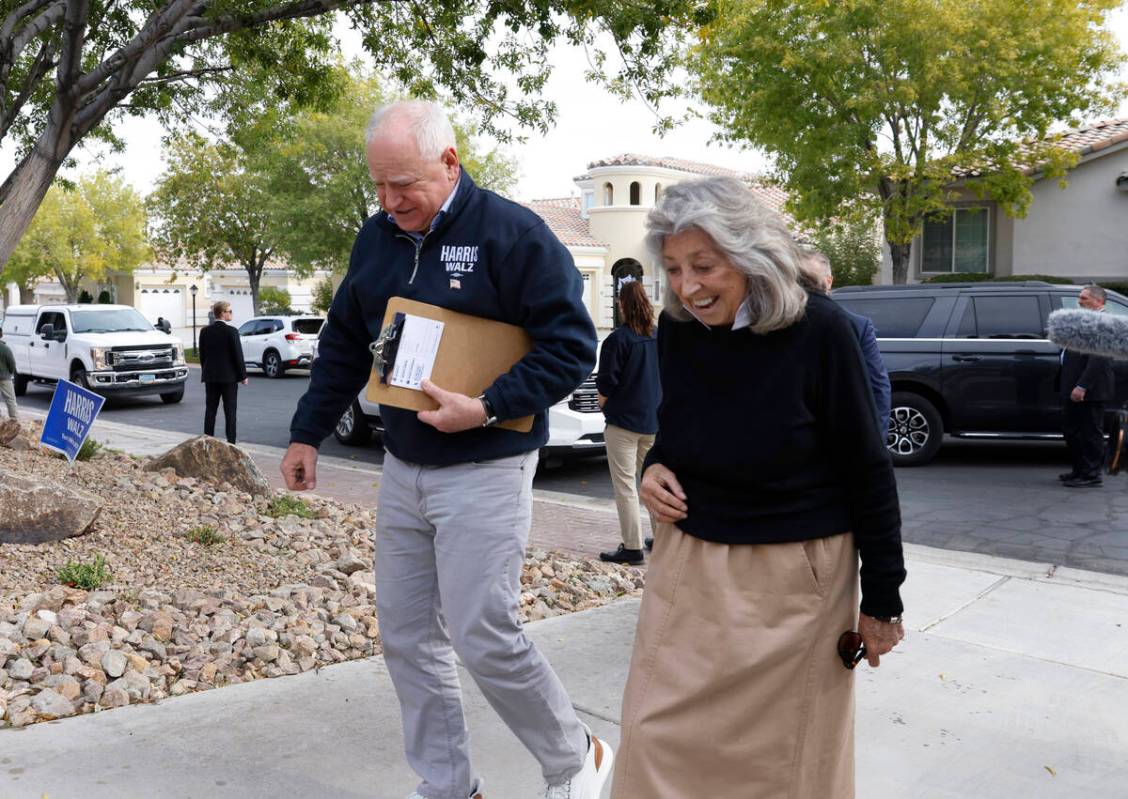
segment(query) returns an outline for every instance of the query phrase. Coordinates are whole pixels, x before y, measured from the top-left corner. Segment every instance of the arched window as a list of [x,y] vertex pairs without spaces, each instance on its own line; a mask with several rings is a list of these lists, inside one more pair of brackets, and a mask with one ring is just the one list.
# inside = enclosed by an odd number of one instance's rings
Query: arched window
[[659,200],[662,193],[662,187],[660,183],[656,183],[654,191],[654,199],[655,205]]
[[613,197],[613,188],[611,183],[609,181],[603,185],[603,206],[609,206],[613,205],[614,198]]
[[639,182],[635,181],[630,184],[630,196],[629,201],[631,206],[636,206],[640,205],[640,198],[641,188]]

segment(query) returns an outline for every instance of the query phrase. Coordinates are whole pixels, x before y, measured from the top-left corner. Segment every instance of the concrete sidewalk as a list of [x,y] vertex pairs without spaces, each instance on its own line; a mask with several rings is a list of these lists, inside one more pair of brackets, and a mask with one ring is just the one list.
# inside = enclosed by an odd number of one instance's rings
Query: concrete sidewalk
[[[910,577],[905,587],[907,639],[876,671],[862,665],[858,673],[858,796],[879,799],[1067,798],[1119,799],[1128,796],[1128,578],[911,546],[906,549]],[[402,799],[415,783],[403,762],[397,704],[381,659],[373,658],[295,676],[234,686],[179,698],[0,733],[0,799],[124,799],[156,797],[370,797]],[[528,630],[556,667],[586,721],[613,744],[638,603],[629,599],[604,608],[532,624]],[[532,799],[539,790],[538,768],[464,676],[475,753],[489,799]],[[582,544],[571,529],[600,518],[616,530],[614,512],[603,504],[540,496],[537,504],[556,516],[538,516],[536,538]],[[143,453],[166,450],[169,436],[98,422],[95,437],[113,447]],[[348,464],[322,463],[321,485],[349,484],[367,496],[379,474]],[[280,455],[249,447],[256,460]],[[698,799],[694,797],[639,797],[643,799]]]

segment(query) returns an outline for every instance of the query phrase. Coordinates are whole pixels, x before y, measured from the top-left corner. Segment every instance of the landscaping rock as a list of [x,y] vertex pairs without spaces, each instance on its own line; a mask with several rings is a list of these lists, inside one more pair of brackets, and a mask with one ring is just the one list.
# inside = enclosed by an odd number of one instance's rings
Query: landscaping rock
[[270,493],[269,483],[248,455],[238,447],[209,436],[198,436],[182,443],[149,463],[145,468],[149,471],[159,471],[170,468],[182,478],[193,478],[217,485],[227,483],[239,490],[255,496],[264,496]]
[[96,495],[53,480],[19,475],[0,468],[0,544],[35,544],[83,535],[88,532],[100,513],[104,502]]
[[38,692],[31,703],[32,709],[37,713],[41,720],[50,720],[69,716],[75,714],[75,708],[73,703],[50,688],[46,688]]

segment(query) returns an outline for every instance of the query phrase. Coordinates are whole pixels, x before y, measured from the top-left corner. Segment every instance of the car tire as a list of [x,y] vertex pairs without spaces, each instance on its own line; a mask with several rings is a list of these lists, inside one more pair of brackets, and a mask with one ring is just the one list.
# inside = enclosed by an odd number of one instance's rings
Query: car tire
[[934,458],[942,443],[944,431],[942,417],[933,403],[919,394],[912,392],[893,392],[892,405],[887,434],[887,447],[895,466],[917,466],[926,464]]
[[91,390],[86,370],[80,367],[72,369],[69,381],[87,390]]
[[263,354],[262,370],[266,377],[271,378],[279,378],[283,376],[285,368],[278,353],[272,350],[268,350]]
[[26,375],[17,374],[14,375],[13,382],[13,389],[16,396],[21,397],[25,395],[29,382],[29,377]]
[[184,396],[184,388],[182,385],[177,391],[169,392],[160,394],[161,401],[165,404],[175,404],[181,402]]
[[334,429],[334,437],[342,444],[349,446],[359,446],[368,443],[372,437],[372,431],[360,407],[359,401],[354,399],[339,421]]

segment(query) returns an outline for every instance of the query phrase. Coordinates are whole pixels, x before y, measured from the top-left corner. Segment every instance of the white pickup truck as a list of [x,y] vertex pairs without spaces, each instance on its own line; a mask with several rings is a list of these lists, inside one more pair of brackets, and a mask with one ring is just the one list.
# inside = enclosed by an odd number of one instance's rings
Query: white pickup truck
[[12,305],[7,308],[3,324],[4,340],[14,353],[17,371],[14,381],[15,394],[23,396],[30,382],[50,384],[65,378],[108,398],[128,395],[159,394],[164,404],[181,402],[188,375],[183,346],[178,339],[156,328],[131,306],[78,304],[73,305]]

